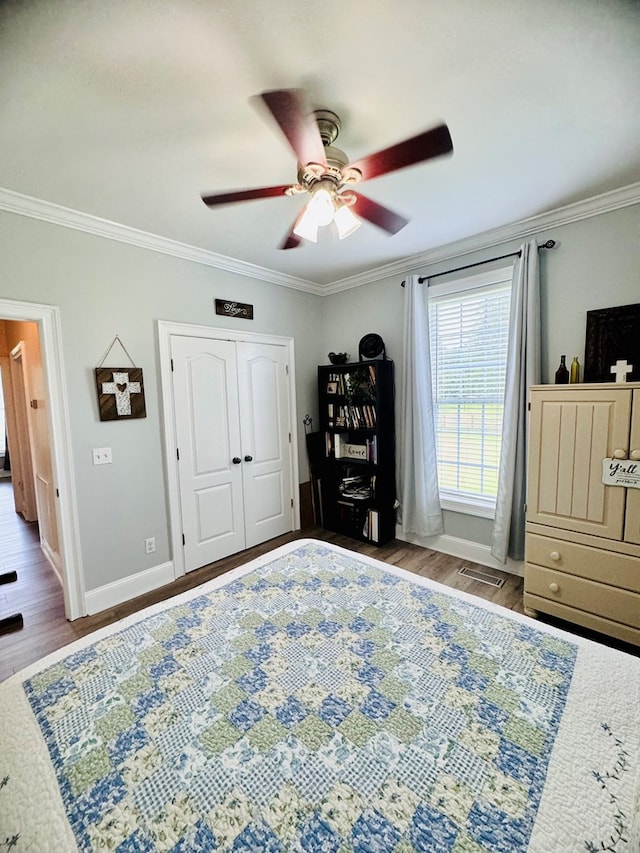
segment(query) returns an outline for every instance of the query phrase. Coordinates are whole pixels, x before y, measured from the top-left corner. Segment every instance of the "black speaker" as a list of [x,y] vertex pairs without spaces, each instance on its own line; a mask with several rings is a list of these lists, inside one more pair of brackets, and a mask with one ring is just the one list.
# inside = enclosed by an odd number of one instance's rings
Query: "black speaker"
[[386,360],[385,346],[382,337],[375,333],[367,333],[360,341],[358,346],[359,352],[359,360],[363,361],[380,359],[381,360]]

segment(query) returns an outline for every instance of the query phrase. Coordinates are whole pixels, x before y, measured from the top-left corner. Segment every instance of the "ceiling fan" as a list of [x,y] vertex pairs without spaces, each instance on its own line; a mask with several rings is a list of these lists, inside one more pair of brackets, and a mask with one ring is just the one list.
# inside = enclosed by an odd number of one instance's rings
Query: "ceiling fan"
[[340,118],[330,110],[308,111],[303,90],[283,89],[263,92],[254,99],[266,107],[282,131],[298,160],[297,183],[228,192],[202,196],[203,203],[211,207],[270,197],[308,193],[311,197],[296,219],[280,248],[289,249],[299,246],[301,238],[317,242],[318,228],[334,222],[340,239],[352,234],[362,224],[359,216],[393,235],[409,223],[406,218],[353,190],[352,186],[358,182],[389,173],[451,152],[453,147],[448,128],[444,123],[350,164],[347,155],[333,145],[341,129]]

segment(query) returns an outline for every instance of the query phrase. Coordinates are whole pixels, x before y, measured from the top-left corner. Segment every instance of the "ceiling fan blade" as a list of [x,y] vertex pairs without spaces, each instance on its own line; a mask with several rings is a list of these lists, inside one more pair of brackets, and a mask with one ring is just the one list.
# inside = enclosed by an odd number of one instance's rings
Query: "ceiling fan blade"
[[361,171],[364,180],[372,178],[436,157],[452,152],[453,146],[450,134],[447,126],[443,124],[354,162],[349,165]]
[[308,110],[303,91],[296,89],[284,89],[264,92],[256,98],[265,105],[286,137],[298,160],[303,166],[311,162],[326,165],[326,158],[323,144],[315,120]]
[[357,198],[351,209],[355,214],[392,234],[396,233],[408,224],[409,220],[391,210],[368,198],[354,192],[353,195]]
[[279,249],[285,250],[295,248],[301,243],[301,239],[294,234],[292,228],[283,242],[280,244]]
[[284,195],[286,190],[290,188],[290,185],[282,185],[280,186],[274,186],[209,195],[203,195],[202,199],[205,204],[210,207],[257,199],[280,196]]

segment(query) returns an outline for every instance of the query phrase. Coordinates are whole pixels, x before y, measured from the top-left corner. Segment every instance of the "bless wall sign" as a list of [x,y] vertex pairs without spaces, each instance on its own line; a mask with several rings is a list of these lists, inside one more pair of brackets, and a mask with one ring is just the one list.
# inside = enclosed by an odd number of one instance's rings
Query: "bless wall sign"
[[219,299],[215,299],[215,310],[217,315],[227,316],[253,320],[253,305],[227,300]]

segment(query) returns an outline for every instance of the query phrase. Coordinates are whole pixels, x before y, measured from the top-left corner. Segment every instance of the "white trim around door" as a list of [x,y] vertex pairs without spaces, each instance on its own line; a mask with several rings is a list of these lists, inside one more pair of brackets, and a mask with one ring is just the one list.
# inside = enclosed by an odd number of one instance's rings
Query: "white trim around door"
[[73,620],[86,615],[83,575],[72,450],[62,346],[59,307],[41,304],[0,299],[0,319],[37,322],[49,408],[49,425],[51,440],[52,471],[57,498],[57,518],[65,611],[66,618]]
[[174,410],[174,396],[171,369],[171,336],[176,335],[233,341],[238,341],[286,346],[288,355],[291,445],[291,490],[293,498],[293,529],[300,529],[300,519],[298,451],[295,386],[294,345],[293,338],[165,321],[159,320],[158,325],[158,339],[160,363],[165,450],[166,473],[168,490],[170,530],[172,545],[172,557],[176,579],[185,574],[185,563],[182,542],[182,525],[178,468],[176,452],[177,444]]

